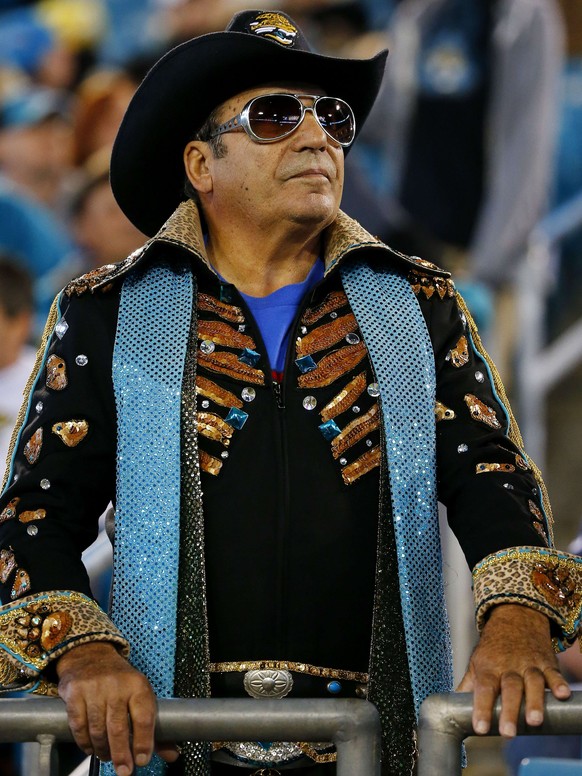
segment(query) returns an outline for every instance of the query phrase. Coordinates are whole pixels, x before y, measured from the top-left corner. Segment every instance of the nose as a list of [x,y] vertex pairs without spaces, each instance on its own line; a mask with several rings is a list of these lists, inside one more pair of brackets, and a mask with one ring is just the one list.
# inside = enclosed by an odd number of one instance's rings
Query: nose
[[316,118],[313,107],[305,107],[305,111],[303,119],[297,129],[293,134],[294,145],[300,149],[305,148],[321,150],[325,149],[330,139]]

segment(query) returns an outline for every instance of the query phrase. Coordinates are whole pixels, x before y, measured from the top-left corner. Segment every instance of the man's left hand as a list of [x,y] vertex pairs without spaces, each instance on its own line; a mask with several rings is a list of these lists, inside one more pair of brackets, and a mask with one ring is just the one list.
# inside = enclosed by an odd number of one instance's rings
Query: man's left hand
[[476,734],[487,734],[490,729],[493,710],[497,697],[501,695],[501,711],[499,719],[499,734],[510,738],[516,735],[518,717],[522,701],[525,697],[525,720],[528,725],[539,726],[543,721],[545,687],[549,688],[557,699],[566,700],[571,694],[570,687],[560,672],[550,638],[550,622],[546,616],[525,606],[509,604],[494,607],[482,631],[480,640],[472,655],[467,672],[457,689],[461,692],[474,692],[472,724]]

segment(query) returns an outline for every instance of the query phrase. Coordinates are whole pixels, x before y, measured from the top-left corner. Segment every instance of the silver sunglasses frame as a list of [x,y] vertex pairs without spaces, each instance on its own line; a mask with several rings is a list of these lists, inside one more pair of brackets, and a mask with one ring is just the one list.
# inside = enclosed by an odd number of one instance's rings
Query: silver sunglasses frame
[[[242,130],[254,141],[258,143],[269,143],[276,142],[292,134],[301,124],[309,110],[319,125],[330,139],[336,144],[347,149],[353,142],[356,134],[356,122],[354,113],[350,105],[342,99],[323,95],[300,94],[280,92],[258,95],[253,98],[243,107],[242,111],[231,119],[219,126],[209,134],[208,139],[212,139],[222,134]],[[249,113],[253,103],[258,100],[276,96],[294,97],[301,107],[301,116],[297,124],[289,130],[274,138],[262,138],[255,134],[250,125]],[[321,123],[315,111],[318,101],[323,98],[335,100],[348,107],[352,117],[353,127],[353,138],[348,142],[342,142],[333,137],[330,133]],[[310,107],[304,105],[301,98],[313,99],[313,103]]]

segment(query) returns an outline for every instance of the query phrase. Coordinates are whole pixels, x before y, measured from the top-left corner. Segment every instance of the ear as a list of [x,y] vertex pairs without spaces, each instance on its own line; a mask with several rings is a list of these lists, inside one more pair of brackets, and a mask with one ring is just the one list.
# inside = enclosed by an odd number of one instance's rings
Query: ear
[[186,174],[190,182],[199,193],[210,193],[213,188],[213,182],[210,163],[213,157],[212,152],[208,144],[202,141],[190,141],[184,149],[184,163]]

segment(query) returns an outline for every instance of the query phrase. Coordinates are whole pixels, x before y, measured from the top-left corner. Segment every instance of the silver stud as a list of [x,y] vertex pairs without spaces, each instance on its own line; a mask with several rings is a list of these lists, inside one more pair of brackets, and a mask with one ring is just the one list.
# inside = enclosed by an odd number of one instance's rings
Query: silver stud
[[229,452],[225,450],[221,452],[221,458],[226,459],[229,457]]
[[201,405],[203,409],[208,409],[210,405],[210,404],[209,400],[205,399],[203,401],[202,399]]
[[464,313],[461,313],[460,317],[464,327],[466,327],[467,321],[466,317]]
[[375,382],[368,385],[367,390],[368,394],[372,397],[378,397],[380,394],[379,384]]
[[509,490],[514,490],[514,486],[512,484],[508,483],[505,483],[504,482],[503,487]]
[[538,490],[535,486],[533,489],[532,487],[532,494],[535,496],[539,495],[538,494]]
[[464,443],[461,443],[457,448],[457,452],[460,453],[464,453],[468,451],[468,445]]
[[346,458],[345,457],[341,457],[339,460],[340,464],[343,466],[345,466],[347,463],[348,462]]
[[352,408],[352,411],[356,414],[358,414],[360,412],[360,408],[358,405],[354,405]]
[[69,327],[68,323],[67,323],[62,317],[55,327],[55,332],[59,339],[62,339],[66,333]]
[[214,352],[215,348],[215,343],[209,340],[205,340],[201,342],[200,347],[201,352],[208,355]]
[[366,441],[366,445],[369,447],[370,447],[374,444],[373,443],[371,439],[367,439]]
[[303,407],[307,410],[313,410],[317,405],[317,401],[315,397],[311,395],[307,395],[309,396],[304,397],[303,402],[302,401]]
[[481,371],[477,371],[476,373],[475,371],[475,378],[479,383],[483,383],[485,379],[484,375]]
[[38,415],[39,414],[43,411],[43,408],[44,406],[42,401],[38,401],[35,408]]
[[338,317],[338,313],[334,311],[330,313],[330,317],[333,319],[336,319]]
[[256,397],[256,390],[252,387],[246,387],[242,389],[241,395],[242,399],[246,402],[252,402]]
[[246,329],[246,325],[245,324],[241,324],[238,326],[238,330],[240,333],[244,333]]
[[44,490],[48,490],[51,486],[51,484],[49,480],[45,478],[43,478],[40,482],[40,487]]
[[353,333],[348,333],[345,338],[345,339],[348,344],[355,345],[359,343],[360,342],[360,338],[357,334],[352,332]]
[[300,331],[301,334],[303,335],[307,334],[308,330],[306,326],[301,326]]
[[75,359],[75,362],[77,365],[82,367],[87,365],[89,360],[87,356],[83,354],[79,354]]
[[38,526],[34,525],[28,525],[27,527],[27,531],[28,535],[32,536],[36,536],[38,533]]

